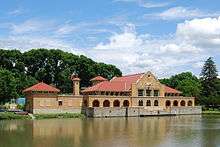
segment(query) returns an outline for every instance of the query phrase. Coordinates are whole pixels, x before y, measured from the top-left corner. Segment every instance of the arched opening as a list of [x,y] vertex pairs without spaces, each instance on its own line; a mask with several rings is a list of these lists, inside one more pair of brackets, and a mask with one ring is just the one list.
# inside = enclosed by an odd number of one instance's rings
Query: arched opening
[[148,100],[147,99],[146,106],[151,106],[151,102],[152,101]]
[[178,101],[176,99],[173,103],[173,106],[178,106]]
[[185,101],[183,99],[180,103],[181,106],[185,106]]
[[120,107],[120,101],[118,100],[114,100],[113,102],[113,106],[116,107]]
[[172,106],[171,105],[171,104],[170,100],[167,100],[166,103],[166,107]]
[[125,107],[129,107],[129,101],[128,100],[124,100],[123,103],[124,108]]
[[192,106],[192,101],[188,101],[188,106]]
[[143,106],[143,100],[139,100],[138,104],[139,106]]
[[87,100],[84,100],[83,103],[84,107],[87,107],[88,105]]
[[99,107],[99,103],[100,104],[98,100],[94,100],[92,104],[94,108],[95,107]]
[[155,100],[154,102],[154,106],[158,106],[159,105],[158,100]]
[[105,100],[103,103],[103,107],[110,107],[110,101],[109,100]]

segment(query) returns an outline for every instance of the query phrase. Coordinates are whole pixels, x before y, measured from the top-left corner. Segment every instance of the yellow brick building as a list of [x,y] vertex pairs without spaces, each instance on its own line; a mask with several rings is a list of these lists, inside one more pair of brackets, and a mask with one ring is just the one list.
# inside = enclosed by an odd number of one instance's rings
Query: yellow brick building
[[84,113],[88,115],[107,116],[124,116],[125,114],[129,116],[137,115],[160,114],[189,114],[200,113],[201,108],[195,107],[195,97],[183,97],[181,92],[160,83],[158,79],[150,72],[143,73],[130,75],[119,77],[113,77],[110,81],[100,76],[91,79],[92,85],[84,90],[80,91],[80,79],[76,76],[72,76],[73,86],[73,95],[65,95],[59,94],[60,90],[44,83],[38,83],[38,84],[26,89],[23,91],[27,97],[26,110],[33,113],[60,113],[65,112]]

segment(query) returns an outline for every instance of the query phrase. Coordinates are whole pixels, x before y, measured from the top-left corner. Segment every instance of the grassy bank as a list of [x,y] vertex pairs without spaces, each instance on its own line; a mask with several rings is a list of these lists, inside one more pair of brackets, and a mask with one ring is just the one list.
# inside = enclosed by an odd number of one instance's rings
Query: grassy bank
[[86,117],[82,114],[76,113],[60,113],[56,114],[36,114],[34,115],[35,119],[44,119],[59,118],[82,118]]
[[7,120],[20,119],[24,120],[26,119],[30,119],[32,118],[28,115],[21,115],[15,114],[12,112],[1,112],[0,115],[0,120]]
[[213,114],[218,115],[216,114],[220,115],[220,110],[206,110],[201,112],[203,113],[201,114],[211,114],[209,115]]

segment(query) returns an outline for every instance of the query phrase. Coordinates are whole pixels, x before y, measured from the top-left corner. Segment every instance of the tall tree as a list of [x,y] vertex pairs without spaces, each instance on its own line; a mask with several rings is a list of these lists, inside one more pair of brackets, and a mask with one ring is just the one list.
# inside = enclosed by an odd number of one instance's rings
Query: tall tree
[[202,69],[200,76],[201,76],[202,86],[202,94],[200,99],[201,103],[207,106],[210,106],[214,108],[218,103],[219,99],[218,101],[220,87],[219,80],[217,77],[218,75],[217,69],[212,57],[209,57],[205,62],[205,63]]
[[13,73],[5,69],[0,69],[0,102],[6,102],[13,98],[17,98],[18,94],[17,96],[16,85],[16,81],[14,77]]

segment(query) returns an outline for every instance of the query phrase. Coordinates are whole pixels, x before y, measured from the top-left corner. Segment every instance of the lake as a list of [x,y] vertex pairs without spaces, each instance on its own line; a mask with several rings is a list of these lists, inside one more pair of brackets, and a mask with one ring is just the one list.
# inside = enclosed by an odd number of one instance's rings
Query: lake
[[74,147],[140,147],[144,146],[155,147],[170,147],[174,146],[183,147],[198,146],[211,147],[220,146],[220,115],[184,115],[180,116],[173,116],[151,117],[110,118],[99,118],[77,119],[61,119],[29,120],[14,120],[0,121],[0,147]]

